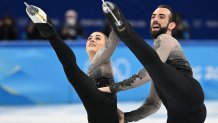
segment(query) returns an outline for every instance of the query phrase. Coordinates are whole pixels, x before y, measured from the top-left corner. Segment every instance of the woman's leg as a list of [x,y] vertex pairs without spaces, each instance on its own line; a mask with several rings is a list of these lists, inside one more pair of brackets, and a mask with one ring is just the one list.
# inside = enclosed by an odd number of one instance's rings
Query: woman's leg
[[115,96],[111,96],[111,97],[104,93],[100,92],[96,86],[94,81],[81,70],[77,65],[75,56],[73,52],[55,32],[52,25],[51,27],[49,24],[45,24],[40,23],[36,24],[42,34],[46,36],[49,40],[49,41],[56,53],[64,69],[66,75],[69,81],[76,91],[83,103],[86,109],[88,114],[88,118],[90,123],[99,123],[105,121],[106,119],[109,120],[105,122],[110,123],[112,122],[117,123],[118,121],[118,116],[116,115],[117,109],[116,102],[116,98],[113,97]]

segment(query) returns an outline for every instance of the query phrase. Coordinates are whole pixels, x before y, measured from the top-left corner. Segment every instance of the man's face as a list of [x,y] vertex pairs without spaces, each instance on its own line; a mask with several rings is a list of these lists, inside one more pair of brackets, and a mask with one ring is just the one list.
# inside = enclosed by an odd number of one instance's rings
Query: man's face
[[171,15],[171,13],[168,9],[164,8],[157,8],[153,13],[151,17],[150,28],[151,34],[153,38],[156,38],[161,34],[165,33],[170,30],[168,28],[169,26],[169,19]]

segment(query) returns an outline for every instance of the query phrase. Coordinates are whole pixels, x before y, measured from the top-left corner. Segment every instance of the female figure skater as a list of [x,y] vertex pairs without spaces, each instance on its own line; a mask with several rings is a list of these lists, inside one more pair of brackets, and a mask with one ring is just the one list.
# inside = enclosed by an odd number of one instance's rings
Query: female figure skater
[[[171,8],[165,5],[160,5],[153,13],[151,17],[151,33],[154,38],[154,50],[135,32],[127,21],[126,21],[118,7],[114,4],[110,2],[104,2],[102,6],[104,14],[107,18],[118,36],[128,47],[136,56],[145,68],[139,76],[134,77],[131,81],[127,81],[127,88],[132,88],[131,85],[138,85],[149,77],[152,79],[156,92],[166,108],[168,117],[167,119],[167,123],[204,123],[206,116],[206,108],[204,104],[204,93],[198,81],[193,78],[193,74],[190,65],[185,56],[179,43],[176,39],[171,36],[172,32],[176,25],[175,21],[174,14]],[[111,87],[112,91],[122,90],[125,85],[117,85]],[[128,114],[125,114],[125,118],[128,119]],[[141,109],[146,107],[141,106]],[[144,112],[141,112],[142,117]]]
[[101,87],[108,86],[114,83],[113,73],[112,70],[110,58],[115,48],[118,43],[118,39],[115,33],[112,31],[108,39],[103,33],[97,32],[92,33],[89,37],[86,44],[86,50],[88,54],[91,66],[90,64],[87,76],[77,65],[75,56],[73,52],[64,42],[57,34],[52,23],[44,12],[44,11],[39,8],[38,7],[26,4],[27,6],[26,11],[28,15],[38,28],[41,34],[47,38],[55,51],[62,65],[67,77],[69,81],[76,91],[80,98],[87,112],[88,118],[88,123],[118,123],[119,121],[117,110],[117,99],[115,93],[107,93],[99,91],[98,88]]

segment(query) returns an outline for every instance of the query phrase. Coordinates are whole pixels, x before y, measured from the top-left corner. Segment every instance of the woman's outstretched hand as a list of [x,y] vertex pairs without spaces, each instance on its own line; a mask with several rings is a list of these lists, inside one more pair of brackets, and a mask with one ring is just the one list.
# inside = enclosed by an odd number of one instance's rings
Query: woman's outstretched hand
[[108,87],[102,87],[97,89],[101,90],[100,91],[104,92],[111,93],[110,88]]

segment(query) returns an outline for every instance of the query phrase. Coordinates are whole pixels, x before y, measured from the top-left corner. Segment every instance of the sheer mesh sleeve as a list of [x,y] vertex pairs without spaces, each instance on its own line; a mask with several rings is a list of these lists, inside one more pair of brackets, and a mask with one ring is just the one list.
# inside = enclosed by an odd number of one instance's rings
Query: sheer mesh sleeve
[[118,44],[118,40],[119,40],[115,32],[112,30],[109,36],[108,42],[107,42],[105,47],[96,53],[96,54],[92,62],[92,64],[101,64],[109,60],[111,57],[115,49]]
[[118,82],[114,84],[109,87],[111,91],[112,92],[117,93],[115,92],[127,90],[133,88],[137,87],[145,83],[146,82],[150,81],[151,79],[148,73],[145,69],[140,70],[139,72],[128,79],[126,79],[120,82]]
[[161,106],[161,101],[158,96],[155,89],[154,85],[152,84],[150,91],[150,95],[149,96],[143,104],[144,105],[141,105],[138,109],[128,112],[127,112],[123,115],[125,115],[125,121],[128,122],[137,121],[147,117],[158,111]]

